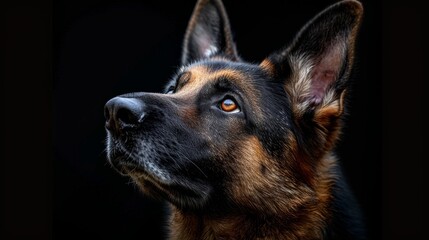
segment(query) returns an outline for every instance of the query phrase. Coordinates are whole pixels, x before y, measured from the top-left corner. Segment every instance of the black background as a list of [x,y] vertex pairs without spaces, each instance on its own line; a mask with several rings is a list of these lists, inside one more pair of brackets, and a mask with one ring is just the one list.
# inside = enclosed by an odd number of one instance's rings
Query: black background
[[[179,64],[182,38],[195,1],[103,1],[99,0],[77,1],[64,1],[28,3],[19,2],[9,3],[3,9],[6,22],[3,47],[5,72],[2,81],[2,154],[2,220],[0,239],[67,239],[89,237],[100,239],[164,239],[166,222],[164,204],[145,198],[130,181],[113,171],[106,162],[104,147],[105,137],[103,107],[106,101],[119,94],[135,91],[160,91]],[[358,40],[356,66],[349,107],[350,114],[347,118],[343,136],[337,151],[349,182],[363,209],[371,239],[416,239],[423,220],[422,180],[423,174],[423,137],[422,104],[423,80],[422,16],[413,4],[388,4],[368,0],[363,1],[365,16]],[[318,12],[335,1],[281,1],[267,0],[262,2],[225,1],[239,53],[246,60],[256,63],[291,40],[300,27]]]

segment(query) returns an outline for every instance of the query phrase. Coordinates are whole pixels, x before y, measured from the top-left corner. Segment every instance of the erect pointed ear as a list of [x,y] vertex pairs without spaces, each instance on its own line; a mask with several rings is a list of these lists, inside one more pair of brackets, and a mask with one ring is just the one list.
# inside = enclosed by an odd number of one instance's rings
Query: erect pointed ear
[[289,47],[271,55],[261,63],[261,67],[265,68],[275,77],[284,81],[285,87],[291,98],[293,110],[298,117],[303,115],[310,110],[314,110],[317,117],[324,119],[333,116],[339,116],[343,110],[343,97],[347,86],[350,73],[353,64],[354,52],[354,45],[363,12],[363,8],[360,2],[350,0],[346,0],[335,4],[322,11],[303,27]]
[[202,59],[217,55],[222,55],[234,61],[239,59],[238,58],[235,45],[233,41],[227,14],[221,1],[219,0],[199,0],[195,7],[185,35],[182,56],[182,64],[186,64],[196,60]]

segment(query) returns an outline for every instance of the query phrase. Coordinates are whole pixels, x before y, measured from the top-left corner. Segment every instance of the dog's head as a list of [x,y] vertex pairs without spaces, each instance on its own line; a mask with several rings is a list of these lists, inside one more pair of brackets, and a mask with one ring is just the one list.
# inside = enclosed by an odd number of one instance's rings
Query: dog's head
[[341,117],[344,110],[344,99],[353,62],[354,44],[362,13],[362,5],[356,1],[344,1],[333,5],[323,11],[302,28],[290,45],[270,55],[258,65],[242,61],[238,55],[232,37],[228,18],[220,0],[200,0],[197,4],[185,35],[181,67],[168,85],[164,93],[129,93],[111,99],[105,106],[106,126],[108,131],[107,146],[108,159],[113,166],[122,173],[131,177],[149,195],[166,199],[180,208],[204,210],[228,206],[252,209],[266,207],[264,202],[271,201],[270,206],[276,212],[276,201],[299,201],[312,194],[314,182],[317,178],[321,160],[333,148],[341,126]]

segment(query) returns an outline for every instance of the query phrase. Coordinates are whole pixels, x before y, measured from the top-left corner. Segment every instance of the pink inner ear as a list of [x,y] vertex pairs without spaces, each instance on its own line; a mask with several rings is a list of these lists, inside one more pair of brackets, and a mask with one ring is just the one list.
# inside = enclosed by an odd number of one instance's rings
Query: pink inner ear
[[310,90],[311,105],[317,105],[321,103],[326,93],[328,87],[331,83],[335,81],[337,73],[333,70],[328,69],[321,69],[319,70],[315,70],[312,75],[311,85]]
[[310,97],[311,105],[317,105],[321,103],[323,99],[327,92],[328,88],[333,82],[337,80],[338,74],[341,67],[343,56],[344,56],[342,48],[337,44],[324,52],[318,63],[315,64],[312,70],[311,76]]

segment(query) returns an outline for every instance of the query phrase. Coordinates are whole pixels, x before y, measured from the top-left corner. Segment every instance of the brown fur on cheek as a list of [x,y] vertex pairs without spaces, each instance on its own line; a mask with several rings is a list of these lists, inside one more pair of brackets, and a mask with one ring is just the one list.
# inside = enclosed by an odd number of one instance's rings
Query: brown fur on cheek
[[[276,219],[280,224],[288,222],[293,223],[284,229],[289,234],[299,237],[296,239],[304,239],[309,236],[322,236],[322,230],[326,224],[325,220],[329,217],[327,207],[331,200],[331,190],[334,177],[330,171],[336,163],[335,158],[330,156],[326,156],[314,165],[312,170],[307,172],[308,176],[313,184],[309,185],[301,180],[302,178],[297,177],[296,169],[286,168],[293,161],[298,161],[297,164],[304,164],[297,154],[289,159],[281,159],[275,160],[266,152],[257,138],[253,136],[245,140],[242,148],[237,150],[240,156],[233,161],[236,165],[234,169],[238,169],[232,182],[229,186],[234,203],[241,209],[248,213],[254,213],[258,216],[264,219]],[[294,150],[298,150],[296,144],[295,149],[289,145],[287,150],[291,155]],[[289,161],[284,164],[277,164],[276,161]]]
[[183,107],[178,111],[178,115],[183,122],[187,125],[193,128],[197,127],[199,124],[200,119],[195,106],[190,105],[190,106]]
[[310,187],[314,186],[315,182],[315,169],[311,161],[312,159],[308,158],[302,151],[299,147],[298,143],[295,137],[291,133],[288,138],[288,142],[289,154],[290,158],[292,159],[290,164],[289,164],[295,173],[295,178]]
[[242,207],[248,208],[259,213],[263,212],[269,215],[281,215],[286,214],[308,201],[313,197],[310,189],[294,180],[293,174],[289,169],[283,168],[266,152],[257,138],[253,136],[243,142],[239,155],[234,161],[238,170],[235,174],[235,178],[231,184],[231,195],[236,203]]

